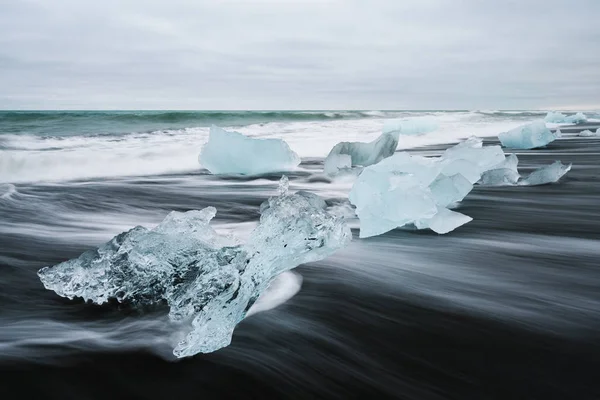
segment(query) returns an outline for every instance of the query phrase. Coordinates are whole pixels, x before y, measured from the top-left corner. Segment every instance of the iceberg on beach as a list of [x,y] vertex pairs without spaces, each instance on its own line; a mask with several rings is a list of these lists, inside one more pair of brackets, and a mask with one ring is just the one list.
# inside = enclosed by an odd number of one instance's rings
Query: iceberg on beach
[[360,238],[378,235],[399,227],[412,224],[420,229],[429,228],[438,233],[444,234],[471,220],[470,218],[446,209],[446,207],[463,199],[473,188],[472,183],[459,172],[449,176],[444,173],[444,158],[430,158],[415,156],[402,152],[364,169],[353,186],[349,195],[350,202],[356,206],[356,212],[360,221]]
[[545,146],[560,137],[561,134],[559,130],[554,133],[547,128],[545,122],[540,120],[516,128],[504,133],[500,133],[498,137],[503,146],[516,149],[531,149]]
[[251,138],[237,132],[230,132],[213,125],[210,129],[209,140],[203,147],[199,156],[199,163],[214,174],[237,175],[257,175],[274,172],[291,171],[300,164],[300,157],[292,151],[286,142],[280,139],[273,139]]
[[419,118],[408,118],[388,120],[384,123],[383,133],[393,133],[399,135],[419,135],[431,132],[436,130],[439,128],[439,124],[435,120],[428,118],[423,117]]
[[[334,175],[340,170],[348,168],[350,166],[361,166],[366,167],[377,163],[384,159],[393,155],[398,145],[400,135],[414,135],[426,133],[436,130],[439,126],[437,122],[428,118],[412,118],[408,119],[403,119],[389,120],[384,123],[383,132],[378,138],[370,142],[341,142],[335,145],[326,158],[324,164],[324,172],[328,175]],[[344,155],[350,156],[350,158],[344,157]]]
[[586,130],[582,131],[577,135],[580,137],[600,137],[600,128],[599,128],[594,132],[590,131],[592,130]]
[[558,112],[549,112],[543,120],[548,123],[567,124],[576,124],[583,123],[587,122],[587,118],[584,113],[579,112],[573,115],[568,116],[562,113]]
[[372,142],[340,142],[334,146],[326,158],[324,164],[324,173],[331,175],[337,173],[339,169],[347,168],[353,166],[367,166],[375,164],[388,157],[393,155],[398,145],[399,138],[398,134],[384,133]]
[[563,165],[561,161],[556,161],[549,165],[539,168],[534,171],[526,178],[519,182],[519,185],[528,186],[542,185],[556,182],[564,175],[571,170],[572,164]]
[[97,249],[88,251],[79,257],[51,267],[44,267],[37,273],[45,287],[61,296],[72,299],[76,297],[99,304],[105,303],[111,299],[137,306],[165,303],[170,307],[169,318],[188,327],[187,336],[173,349],[177,358],[215,351],[229,344],[235,327],[246,315],[251,306],[276,276],[303,263],[322,259],[348,244],[352,234],[343,220],[328,213],[323,199],[309,192],[287,193],[287,177],[280,182],[280,195],[272,198],[262,204],[260,222],[244,245],[233,238],[219,235],[209,224],[216,213],[215,207],[185,212],[171,212],[154,230],[138,226],[117,236]]

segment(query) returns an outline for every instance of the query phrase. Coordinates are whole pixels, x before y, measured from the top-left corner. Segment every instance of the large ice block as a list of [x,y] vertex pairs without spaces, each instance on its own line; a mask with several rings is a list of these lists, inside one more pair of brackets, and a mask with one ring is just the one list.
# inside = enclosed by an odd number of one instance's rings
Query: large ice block
[[287,179],[282,179],[280,195],[270,199],[261,206],[260,222],[245,244],[240,244],[237,240],[217,234],[209,224],[217,211],[212,206],[199,211],[172,212],[154,230],[139,226],[117,236],[107,243],[76,258],[51,267],[42,268],[38,274],[45,287],[64,297],[71,298],[78,297],[100,305],[112,299],[138,306],[167,302],[170,309],[169,316],[171,320],[188,326],[187,335],[175,348],[174,354],[179,357],[215,351],[229,344],[236,324],[242,320],[254,302],[276,276],[303,263],[323,259],[350,241],[351,232],[343,220],[328,213],[323,199],[309,192],[287,193]]
[[531,149],[545,146],[560,137],[560,131],[553,132],[548,129],[544,121],[536,121],[497,135],[503,146],[516,149]]
[[340,142],[334,146],[326,158],[324,164],[324,172],[329,175],[333,175],[342,169],[352,166],[367,166],[378,163],[385,158],[389,157],[395,152],[399,138],[397,134],[392,134],[384,133],[372,142]]
[[199,157],[200,164],[214,174],[237,175],[258,175],[273,172],[291,171],[300,164],[300,157],[292,151],[286,142],[280,139],[251,138],[237,132],[230,132],[213,125],[210,129],[209,140],[203,147]]
[[[472,189],[472,183],[459,172],[449,176],[443,173],[444,166],[441,158],[430,158],[415,156],[402,152],[364,169],[353,186],[349,196],[350,202],[356,206],[356,213],[360,220],[360,237],[364,238],[381,234],[398,227],[410,224],[423,228],[428,227],[440,233],[448,233],[452,225],[459,226],[468,221],[457,224],[453,214],[443,213],[436,217],[443,210],[451,204],[462,200]],[[446,224],[443,216],[454,218]]]
[[526,178],[519,182],[519,185],[530,186],[547,184],[556,182],[564,175],[571,170],[572,164],[563,165],[561,161],[556,161],[549,165],[539,168],[534,171]]

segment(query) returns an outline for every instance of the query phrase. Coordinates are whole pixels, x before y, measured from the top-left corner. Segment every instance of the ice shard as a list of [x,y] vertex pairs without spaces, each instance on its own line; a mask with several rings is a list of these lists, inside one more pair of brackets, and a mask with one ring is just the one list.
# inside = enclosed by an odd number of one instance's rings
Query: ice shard
[[534,171],[526,178],[519,182],[519,185],[527,186],[542,185],[556,182],[564,175],[571,170],[572,164],[563,165],[561,161],[556,161],[549,165],[539,168]]
[[549,112],[543,120],[548,123],[567,124],[576,124],[583,123],[587,122],[587,118],[584,113],[579,112],[575,114],[568,116],[562,113],[558,112]]
[[351,240],[351,232],[343,220],[328,213],[323,199],[309,192],[288,193],[287,178],[281,180],[280,196],[271,198],[261,206],[260,222],[244,245],[237,240],[217,234],[209,224],[217,211],[212,206],[199,211],[172,212],[154,230],[139,226],[117,236],[97,249],[86,252],[79,257],[54,266],[41,269],[38,274],[45,287],[61,296],[72,299],[77,297],[99,304],[105,303],[111,299],[137,306],[148,305],[164,302],[170,307],[169,316],[172,321],[188,326],[187,335],[173,350],[177,358],[214,351],[229,344],[235,327],[244,317],[254,302],[276,276],[303,263],[320,260],[346,245]]
[[234,175],[257,175],[274,172],[291,171],[300,164],[300,157],[292,151],[286,142],[280,139],[273,139],[251,138],[237,132],[230,132],[213,125],[210,129],[209,140],[203,147],[199,156],[199,163],[213,174]]
[[324,164],[324,173],[331,175],[337,173],[339,169],[348,168],[348,156],[350,160],[350,166],[367,166],[375,164],[386,158],[391,156],[395,151],[398,144],[399,138],[397,134],[392,134],[384,133],[372,142],[340,142],[334,146],[326,158]]
[[553,132],[548,129],[544,121],[536,121],[497,135],[503,146],[516,149],[531,149],[545,146],[560,137],[560,131]]

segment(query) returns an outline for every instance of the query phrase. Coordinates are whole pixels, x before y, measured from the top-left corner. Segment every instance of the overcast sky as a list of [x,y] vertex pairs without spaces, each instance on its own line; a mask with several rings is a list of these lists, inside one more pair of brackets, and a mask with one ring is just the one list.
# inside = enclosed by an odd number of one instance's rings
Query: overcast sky
[[600,0],[221,0],[0,0],[0,109],[495,109],[600,108]]

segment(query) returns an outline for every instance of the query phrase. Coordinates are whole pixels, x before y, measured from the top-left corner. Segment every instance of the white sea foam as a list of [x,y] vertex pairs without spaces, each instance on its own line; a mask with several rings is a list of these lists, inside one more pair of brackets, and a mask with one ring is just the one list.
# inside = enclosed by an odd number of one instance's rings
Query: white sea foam
[[[202,146],[208,140],[208,128],[185,128],[187,129],[159,131],[151,133],[136,133],[120,136],[79,136],[45,137],[26,135],[2,135],[2,145],[0,149],[0,182],[16,183],[20,182],[57,181],[124,176],[140,176],[199,171],[197,157]],[[442,112],[393,114],[377,112],[367,112],[368,117],[361,119],[340,119],[328,121],[310,121],[276,122],[243,126],[234,128],[247,136],[284,139],[296,153],[303,157],[324,157],[335,144],[342,141],[370,141],[379,136],[386,118],[396,117],[427,116],[440,124],[440,128],[434,132],[417,137],[402,137],[398,149],[408,149],[425,145],[454,142],[472,135],[483,137],[492,136],[519,125],[523,120],[516,117],[494,118],[477,112]]]

